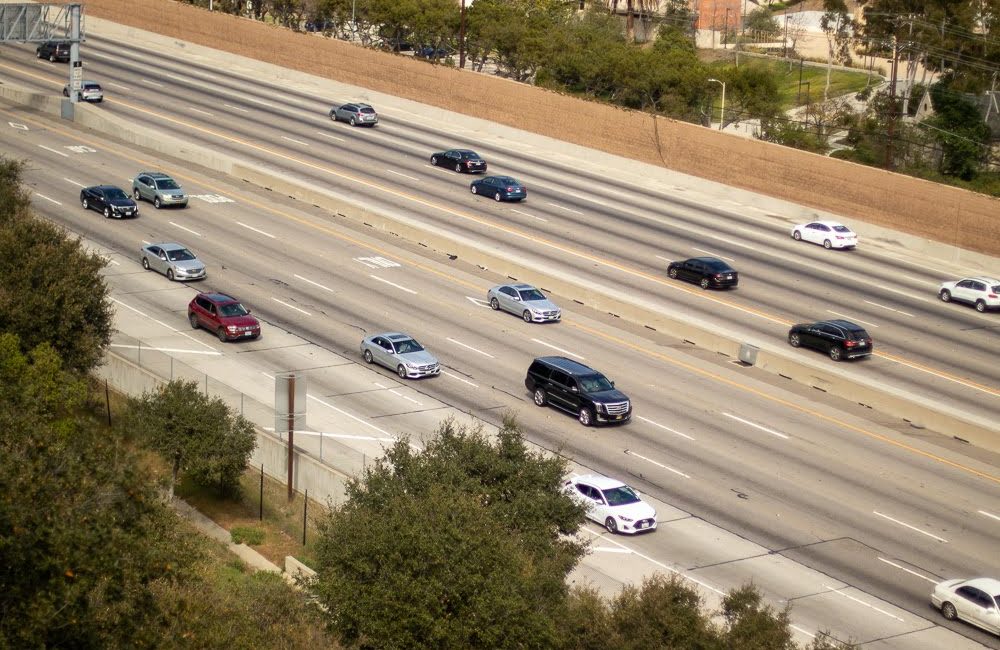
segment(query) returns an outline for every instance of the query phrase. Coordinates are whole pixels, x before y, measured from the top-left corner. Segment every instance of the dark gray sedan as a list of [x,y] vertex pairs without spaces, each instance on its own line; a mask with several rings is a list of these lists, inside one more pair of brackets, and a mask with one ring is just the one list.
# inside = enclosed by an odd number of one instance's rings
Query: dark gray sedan
[[120,188],[108,185],[101,185],[83,188],[80,193],[80,200],[82,207],[86,210],[91,209],[101,212],[107,218],[120,218],[138,216],[138,207],[134,200]]
[[402,333],[387,332],[370,336],[363,339],[360,347],[364,360],[368,363],[377,363],[393,370],[402,378],[418,378],[440,374],[440,365],[437,359],[427,351],[414,338]]
[[334,121],[343,121],[347,122],[352,126],[360,125],[365,126],[375,126],[379,120],[378,115],[372,106],[364,103],[349,103],[331,109],[329,115]]
[[511,285],[501,285],[491,288],[487,294],[487,300],[493,310],[503,310],[521,316],[525,322],[552,322],[561,320],[561,309],[552,302],[538,289],[528,284],[513,284]]
[[162,273],[170,280],[198,280],[206,278],[206,270],[205,266],[194,253],[179,243],[156,243],[144,246],[140,250],[140,257],[143,268],[147,270],[152,270]]
[[487,163],[480,155],[473,151],[464,149],[454,149],[432,154],[430,161],[432,165],[437,166],[445,167],[461,173],[466,172],[472,173],[483,172],[487,171]]
[[498,201],[520,201],[526,198],[527,191],[525,186],[512,177],[506,176],[487,176],[475,180],[470,185],[471,193],[490,197]]

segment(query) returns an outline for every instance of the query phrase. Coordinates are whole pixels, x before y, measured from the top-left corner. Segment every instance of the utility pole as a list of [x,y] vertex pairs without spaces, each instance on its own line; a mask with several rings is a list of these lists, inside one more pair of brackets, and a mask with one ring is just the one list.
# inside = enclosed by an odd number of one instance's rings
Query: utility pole
[[725,11],[726,12],[725,17],[724,33],[725,45],[728,46],[729,44],[729,16],[730,8],[726,6]]
[[783,52],[783,58],[787,58],[788,23],[788,19],[787,8],[784,17],[784,29]]
[[461,0],[460,27],[460,32],[459,36],[460,40],[459,45],[459,68],[464,70],[465,64],[465,38],[466,16],[466,0]]
[[887,140],[885,162],[884,166],[887,170],[892,171],[894,166],[893,153],[893,142],[896,118],[895,93],[897,78],[898,48],[898,41],[895,34],[893,36],[893,55],[890,86],[889,119],[887,134]]

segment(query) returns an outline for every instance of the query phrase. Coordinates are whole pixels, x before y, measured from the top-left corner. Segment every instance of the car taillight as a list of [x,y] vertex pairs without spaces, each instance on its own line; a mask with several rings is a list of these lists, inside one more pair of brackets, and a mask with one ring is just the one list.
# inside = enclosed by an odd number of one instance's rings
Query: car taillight
[[857,345],[857,341],[851,340],[846,340],[845,343],[845,347],[854,347]]
[[724,274],[718,273],[714,275],[715,278],[720,279],[724,276],[722,275]]
[[511,192],[515,191],[515,188],[513,187],[507,187],[506,190],[507,192]]
[[995,293],[991,293],[987,295],[989,296],[987,297],[995,299],[999,296]]

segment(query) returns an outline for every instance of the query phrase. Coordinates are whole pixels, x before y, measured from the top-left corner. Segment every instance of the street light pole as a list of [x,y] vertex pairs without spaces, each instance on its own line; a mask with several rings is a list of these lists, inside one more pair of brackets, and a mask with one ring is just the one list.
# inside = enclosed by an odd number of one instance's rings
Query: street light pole
[[724,112],[725,106],[726,86],[725,82],[712,78],[707,81],[718,83],[722,86],[722,93],[720,111],[720,124],[719,131],[723,130],[724,126]]
[[466,0],[461,0],[460,30],[459,41],[459,68],[464,69],[466,56],[465,47],[466,8]]

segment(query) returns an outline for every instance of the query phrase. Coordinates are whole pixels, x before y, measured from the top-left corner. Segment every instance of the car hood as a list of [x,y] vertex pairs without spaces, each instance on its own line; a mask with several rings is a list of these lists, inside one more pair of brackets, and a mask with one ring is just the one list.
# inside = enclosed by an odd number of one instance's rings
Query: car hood
[[420,365],[430,365],[438,363],[437,359],[431,354],[425,350],[422,351],[406,353],[398,355],[398,359],[405,363]]
[[203,263],[198,260],[183,260],[179,261],[173,261],[169,263],[176,268],[190,271],[191,270],[199,270],[204,268]]
[[164,189],[156,190],[159,194],[167,196],[184,196],[184,191],[179,188],[177,189]]
[[531,310],[544,311],[557,311],[560,309],[548,299],[539,300],[525,301],[522,303]]
[[111,205],[117,207],[135,207],[135,202],[131,199],[126,198],[122,199],[113,199],[108,202]]
[[635,520],[655,518],[656,514],[655,509],[645,502],[640,501],[635,503],[612,507],[613,512],[617,515],[626,517]]
[[250,315],[241,316],[223,317],[220,319],[222,323],[228,326],[238,326],[242,327],[253,326],[258,326],[259,324],[256,318]]
[[628,401],[629,398],[623,393],[616,389],[612,389],[608,390],[593,393],[589,393],[589,396],[596,401],[604,403],[608,403]]

